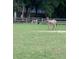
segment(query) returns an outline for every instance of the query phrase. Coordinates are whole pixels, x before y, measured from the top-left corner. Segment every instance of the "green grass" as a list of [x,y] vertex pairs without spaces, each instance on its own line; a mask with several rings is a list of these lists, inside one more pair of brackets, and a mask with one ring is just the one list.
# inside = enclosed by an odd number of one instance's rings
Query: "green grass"
[[[39,24],[35,25],[37,24],[14,24],[14,28],[16,29],[23,30],[21,31],[26,30],[48,30],[48,25],[44,24],[43,25]],[[56,30],[65,30],[66,28],[66,26],[64,25],[57,25]]]
[[[32,24],[14,24],[13,27],[14,27],[13,30],[13,36],[14,34],[13,39],[13,55],[14,59],[66,59],[66,50],[65,52],[66,48],[66,33],[51,33],[45,32],[47,33],[43,32],[32,32],[34,29],[34,31],[37,30],[48,30],[48,29],[47,25],[43,25],[39,24],[40,25]],[[65,30],[65,25],[58,25],[56,29],[57,30]]]

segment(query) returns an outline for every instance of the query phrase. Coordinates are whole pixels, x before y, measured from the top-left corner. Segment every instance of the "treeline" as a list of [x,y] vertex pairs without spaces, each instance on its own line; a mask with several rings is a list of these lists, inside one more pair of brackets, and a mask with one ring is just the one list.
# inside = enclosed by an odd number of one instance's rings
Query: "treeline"
[[37,13],[38,9],[44,10],[46,12],[44,13],[46,17],[47,16],[53,18],[53,17],[56,18],[66,18],[66,0],[13,0],[13,13],[16,12],[18,17],[21,17],[19,16],[23,15],[23,17],[30,17],[31,15],[31,11],[30,13],[31,9],[35,8],[36,14],[35,12],[35,17],[37,17],[38,11]]

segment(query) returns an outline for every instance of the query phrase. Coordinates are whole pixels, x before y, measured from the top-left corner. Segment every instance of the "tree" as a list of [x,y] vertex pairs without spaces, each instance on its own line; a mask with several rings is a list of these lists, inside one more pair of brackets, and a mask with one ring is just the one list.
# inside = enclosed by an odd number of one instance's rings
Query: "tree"
[[59,1],[58,3],[59,0],[48,0],[41,3],[41,5],[42,7],[40,8],[43,8],[45,11],[47,15],[47,16],[52,17],[52,15],[54,12],[54,8],[58,6],[59,5]]
[[[31,10],[31,8],[35,8],[36,11],[36,17],[37,17],[37,10],[38,10],[38,8],[41,8],[41,9],[45,10],[46,16],[49,16],[49,17],[59,17],[60,16],[60,17],[63,17],[66,16],[65,14],[66,14],[66,0],[13,0],[14,3],[13,3],[13,9],[14,9],[14,11],[21,11],[24,14],[23,11],[24,11],[24,8],[27,14],[27,16],[30,16],[30,10]],[[62,12],[61,11],[62,11]],[[60,13],[61,12],[61,13]],[[61,14],[62,14],[62,15]],[[64,15],[64,16],[63,16]]]

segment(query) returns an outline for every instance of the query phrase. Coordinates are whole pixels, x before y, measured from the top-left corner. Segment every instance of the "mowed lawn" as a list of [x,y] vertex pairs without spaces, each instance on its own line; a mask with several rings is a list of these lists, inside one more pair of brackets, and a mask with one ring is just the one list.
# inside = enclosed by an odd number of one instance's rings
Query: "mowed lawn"
[[[47,31],[48,29],[47,25],[38,24],[40,25],[32,24],[14,24],[13,27],[13,56],[14,58],[12,59],[66,59],[66,33],[59,33],[51,32],[53,33],[47,32],[31,32],[33,31],[42,30],[40,31],[45,30]],[[63,25],[58,25],[56,29],[57,30],[65,30],[65,27],[67,26]]]

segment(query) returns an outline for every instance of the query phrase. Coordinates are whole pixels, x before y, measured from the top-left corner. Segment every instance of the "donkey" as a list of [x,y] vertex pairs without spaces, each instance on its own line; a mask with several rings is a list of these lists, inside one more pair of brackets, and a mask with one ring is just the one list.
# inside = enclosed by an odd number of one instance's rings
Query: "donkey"
[[[55,30],[57,25],[57,21],[54,19],[50,20],[47,16],[47,20],[46,20],[48,24],[48,29],[52,29],[51,28]],[[52,26],[53,26],[53,27],[52,28]]]
[[32,24],[33,23],[37,24],[37,20],[32,20]]

